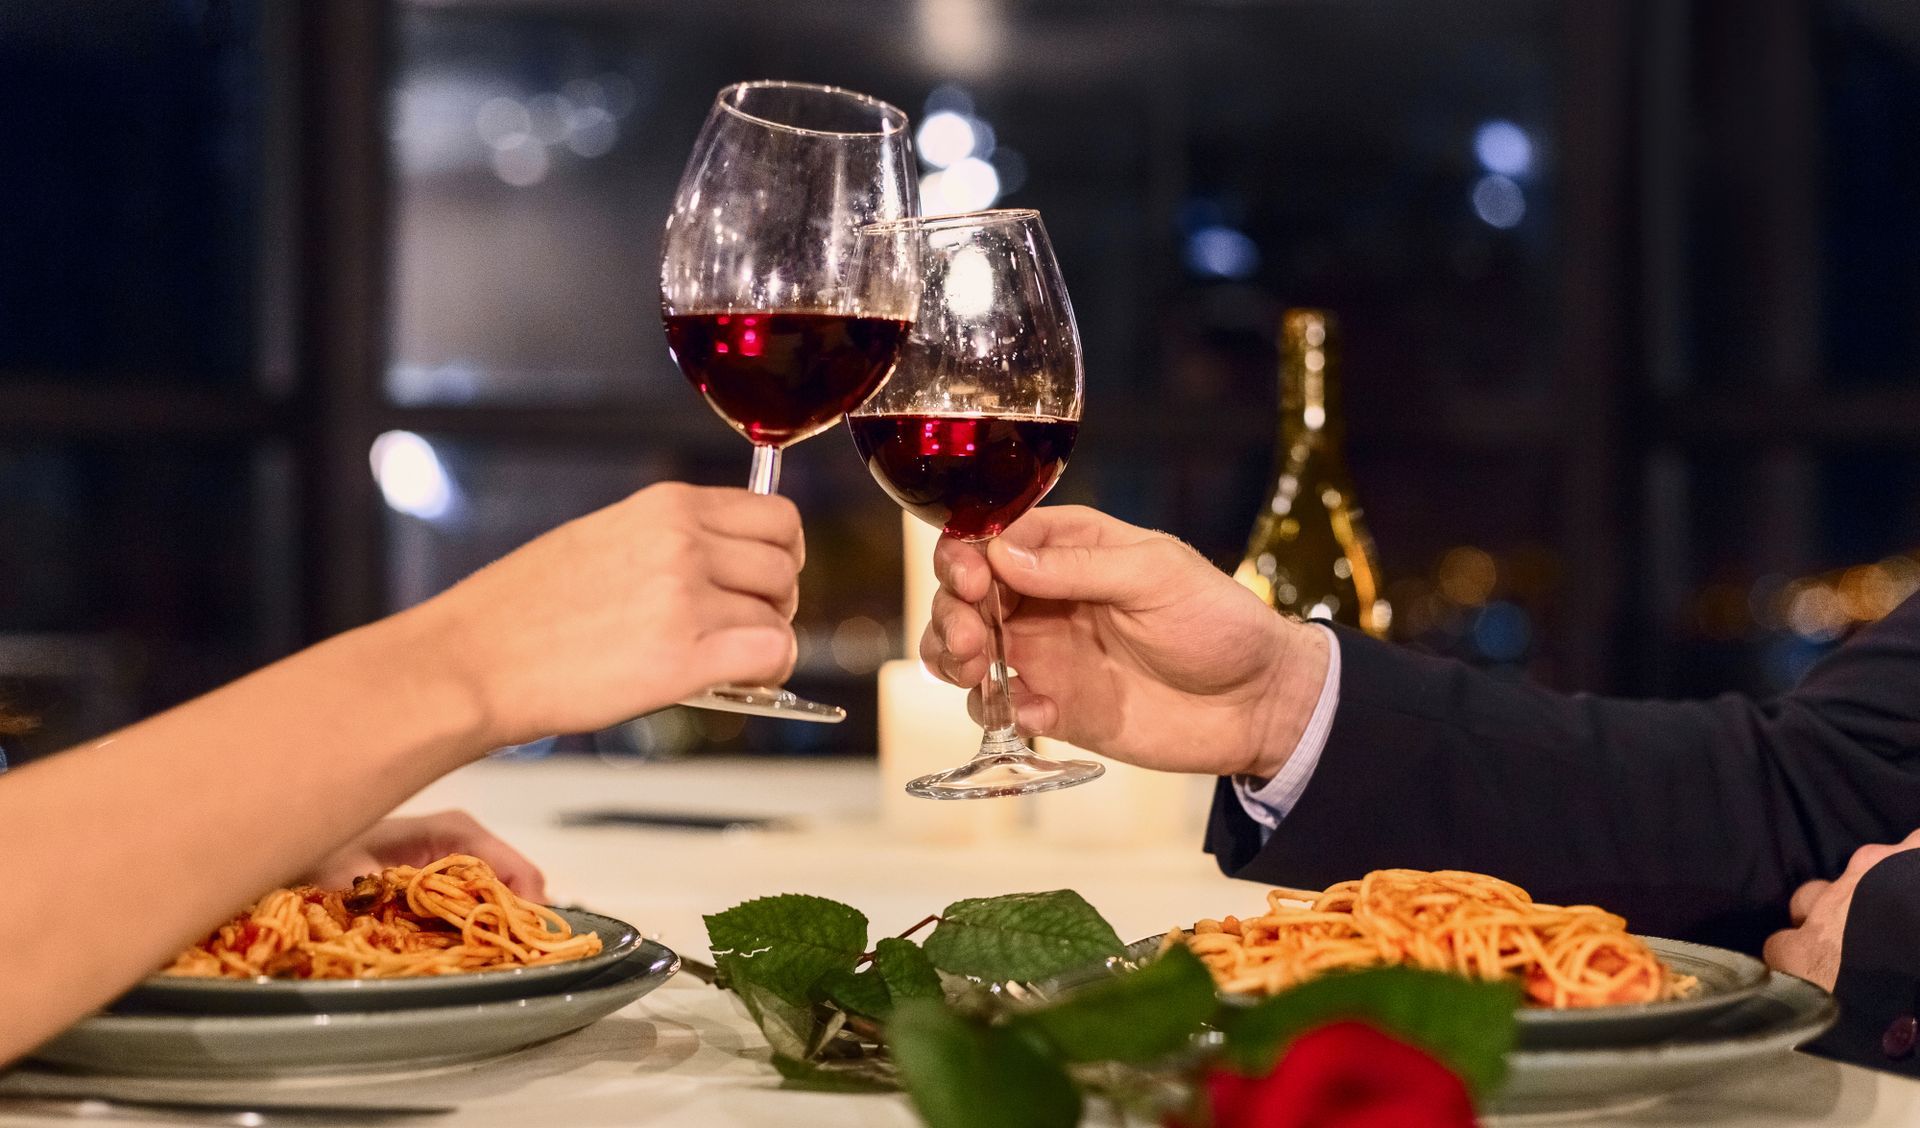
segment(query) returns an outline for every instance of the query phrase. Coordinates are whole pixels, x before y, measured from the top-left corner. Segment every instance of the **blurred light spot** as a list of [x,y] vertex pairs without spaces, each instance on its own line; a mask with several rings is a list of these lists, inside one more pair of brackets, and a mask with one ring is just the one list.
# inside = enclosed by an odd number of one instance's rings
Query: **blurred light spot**
[[844,671],[854,674],[867,674],[876,670],[890,657],[893,647],[893,634],[877,620],[864,616],[855,616],[841,622],[835,629],[830,642],[830,650],[836,664]]
[[605,88],[593,78],[576,78],[565,83],[560,90],[560,94],[576,106],[606,109],[607,104]]
[[569,100],[558,94],[547,92],[533,95],[525,104],[529,125],[528,130],[534,139],[545,145],[554,145],[565,139],[571,128],[570,123],[575,107]]
[[1310,620],[1321,619],[1332,619],[1337,612],[1340,602],[1336,596],[1326,596],[1311,607],[1304,613],[1303,618]]
[[1486,602],[1494,590],[1497,582],[1497,567],[1491,555],[1477,547],[1461,546],[1450,550],[1444,555],[1438,569],[1438,587],[1446,598],[1461,606],[1477,606]]
[[437,519],[447,514],[453,503],[452,483],[431,444],[420,435],[407,431],[389,431],[377,437],[371,447],[370,465],[387,504],[396,511],[429,520]]
[[1350,560],[1344,555],[1339,557],[1334,561],[1332,569],[1336,577],[1343,580],[1351,578],[1352,574],[1352,566]]
[[1920,590],[1920,562],[1909,556],[1894,556],[1881,561],[1879,567],[1887,576],[1895,607]]
[[1003,147],[996,147],[992,154],[990,162],[996,171],[1000,180],[1002,196],[1018,192],[1025,184],[1028,176],[1028,165],[1024,156],[1014,149]]
[[985,159],[990,159],[997,149],[997,134],[991,124],[979,118],[970,118],[969,123],[973,132],[973,140],[972,155]]
[[1000,187],[998,175],[991,164],[976,157],[967,157],[947,168],[927,175],[919,182],[923,215],[931,216],[955,214],[980,210],[990,207],[999,195]]
[[1508,229],[1518,226],[1525,214],[1526,206],[1522,189],[1512,180],[1500,175],[1488,175],[1477,181],[1472,189],[1471,201],[1474,212],[1484,222],[1498,229]]
[[736,739],[745,731],[746,718],[740,714],[711,710],[694,710],[694,723],[701,739],[710,744],[724,744]]
[[516,99],[508,97],[494,97],[483,103],[476,113],[475,128],[481,138],[496,150],[522,145],[532,135],[532,121],[526,106]]
[[915,27],[924,59],[933,72],[967,76],[983,74],[993,69],[1008,53],[1004,44],[1006,27],[1000,0],[914,0]]
[[992,266],[985,251],[978,247],[968,246],[955,251],[949,261],[944,285],[945,305],[954,313],[963,317],[974,317],[991,310],[995,299],[995,279]]
[[1525,611],[1515,604],[1504,601],[1496,601],[1486,605],[1475,618],[1472,633],[1473,643],[1481,654],[1492,660],[1503,662],[1515,661],[1525,654],[1531,641],[1531,631],[1529,619]]
[[976,139],[974,127],[968,118],[958,113],[942,111],[931,115],[924,120],[916,135],[920,158],[933,167],[944,169],[974,154]]
[[701,737],[690,708],[670,708],[616,726],[595,738],[595,751],[601,761],[615,767],[638,766],[650,760],[677,756],[691,750]]
[[493,170],[501,180],[514,187],[530,187],[543,181],[551,168],[546,147],[528,136],[515,146],[496,149],[492,157]]
[[1230,227],[1215,225],[1198,229],[1188,237],[1185,249],[1185,261],[1190,270],[1201,276],[1231,279],[1244,279],[1254,274],[1260,266],[1261,258],[1258,248],[1248,235]]
[[1836,639],[1849,623],[1838,594],[1826,584],[1814,581],[1789,586],[1794,590],[1786,605],[1786,624],[1793,633],[1809,641],[1824,642]]
[[1830,647],[1786,635],[1769,648],[1764,664],[1769,680],[1775,689],[1784,690],[1796,685],[1813,665],[1825,654]]
[[1474,151],[1480,162],[1487,171],[1507,177],[1523,177],[1532,169],[1533,149],[1528,133],[1512,122],[1498,119],[1483,123],[1476,132],[1474,139]]
[[585,106],[574,111],[571,117],[569,131],[565,141],[567,148],[579,157],[594,158],[604,155],[614,147],[619,135],[617,122],[609,111],[599,106]]

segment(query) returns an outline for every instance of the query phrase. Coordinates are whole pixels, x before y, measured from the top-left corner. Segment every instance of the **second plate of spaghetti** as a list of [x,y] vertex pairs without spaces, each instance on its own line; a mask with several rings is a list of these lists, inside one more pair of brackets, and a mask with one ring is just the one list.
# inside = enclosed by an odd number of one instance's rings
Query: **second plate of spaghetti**
[[1208,920],[1132,945],[1116,969],[1151,959],[1170,945],[1185,944],[1208,965],[1224,998],[1260,998],[1325,974],[1388,965],[1409,966],[1485,980],[1512,980],[1522,988],[1523,1003],[1517,1014],[1521,1047],[1631,1046],[1662,1037],[1739,1004],[1764,988],[1768,973],[1762,962],[1737,952],[1629,933],[1624,918],[1592,905],[1561,906],[1536,903],[1521,887],[1485,875],[1458,871],[1383,870],[1321,890],[1272,889],[1264,914]]
[[300,886],[272,891],[190,948],[115,1004],[115,1011],[215,1014],[293,1014],[384,1010],[516,998],[565,990],[632,954],[643,942],[633,925],[579,909],[549,908],[516,896],[481,859],[454,854],[423,867],[394,867],[363,877],[345,891]]

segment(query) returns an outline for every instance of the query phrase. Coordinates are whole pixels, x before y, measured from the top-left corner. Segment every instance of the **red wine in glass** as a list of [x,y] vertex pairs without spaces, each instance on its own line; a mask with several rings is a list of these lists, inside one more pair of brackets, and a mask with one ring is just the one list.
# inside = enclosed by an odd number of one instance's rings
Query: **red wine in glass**
[[818,433],[871,397],[890,372],[910,323],[899,319],[821,312],[735,312],[668,315],[664,318],[670,350],[684,373],[718,414],[754,443],[782,447]]
[[875,479],[901,506],[955,538],[972,541],[995,537],[1046,494],[1060,476],[1078,434],[1078,422],[1048,417],[907,414],[851,415],[848,420],[855,443]]

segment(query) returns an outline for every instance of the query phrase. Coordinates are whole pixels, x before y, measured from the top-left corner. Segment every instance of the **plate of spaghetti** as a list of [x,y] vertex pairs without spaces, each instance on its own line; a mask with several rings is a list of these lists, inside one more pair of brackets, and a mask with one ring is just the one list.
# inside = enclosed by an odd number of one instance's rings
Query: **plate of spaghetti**
[[273,890],[186,950],[118,1002],[115,1010],[214,1014],[329,1013],[469,1003],[555,992],[590,978],[634,952],[643,941],[631,924],[580,910],[550,908],[517,896],[481,858],[452,854],[423,867],[396,866],[360,878],[345,891],[298,886]]
[[1185,944],[1208,965],[1223,996],[1254,998],[1270,995],[1326,973],[1387,965],[1410,966],[1484,980],[1514,980],[1523,990],[1519,1036],[1522,1047],[1625,1045],[1659,1037],[1736,1005],[1762,990],[1769,974],[1761,962],[1738,952],[1631,934],[1624,919],[1599,907],[1541,905],[1519,886],[1485,875],[1460,871],[1382,870],[1320,890],[1272,889],[1261,915],[1207,920],[1136,945],[1130,954],[1147,958],[1173,944]]

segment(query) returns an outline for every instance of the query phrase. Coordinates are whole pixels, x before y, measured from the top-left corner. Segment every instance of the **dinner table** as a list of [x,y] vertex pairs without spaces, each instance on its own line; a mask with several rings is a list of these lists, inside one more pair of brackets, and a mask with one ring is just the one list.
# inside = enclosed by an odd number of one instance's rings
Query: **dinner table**
[[[623,919],[688,958],[710,959],[702,916],[759,896],[801,891],[845,901],[869,915],[876,936],[902,930],[960,898],[1059,888],[1077,889],[1127,938],[1150,936],[1177,923],[1261,907],[1261,887],[1226,878],[1198,846],[1200,779],[1179,826],[1136,833],[1119,788],[1103,796],[1101,780],[1075,790],[1071,819],[1047,817],[1067,793],[973,803],[984,823],[971,829],[945,804],[928,803],[925,834],[883,818],[881,776],[872,758],[687,758],[662,762],[558,754],[542,759],[495,758],[453,773],[411,799],[405,812],[466,809],[544,868],[552,898]],[[428,1070],[267,1079],[127,1078],[64,1073],[27,1065],[0,1077],[0,1125],[107,1124],[444,1123],[472,1126],[908,1126],[919,1122],[904,1096],[826,1093],[788,1089],[768,1063],[770,1048],[734,997],[683,971],[658,989],[584,1030],[506,1056]],[[1767,1068],[1740,1072],[1650,1103],[1490,1122],[1664,1126],[1920,1126],[1920,1081],[1793,1052]],[[441,1111],[388,1118],[363,1110],[403,1106]],[[297,1118],[256,1109],[304,1107],[318,1111]],[[1089,1123],[1112,1123],[1109,1111],[1090,1105]]]

